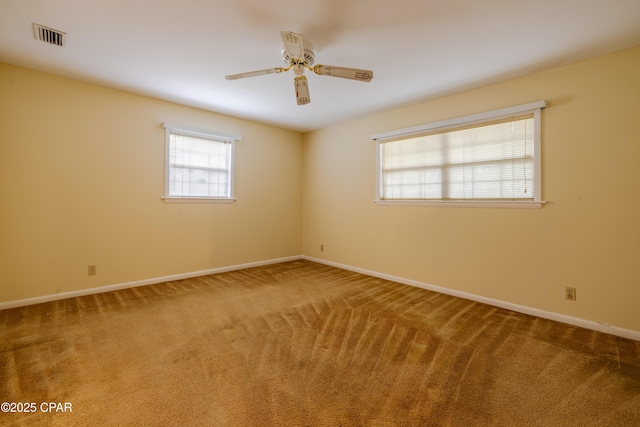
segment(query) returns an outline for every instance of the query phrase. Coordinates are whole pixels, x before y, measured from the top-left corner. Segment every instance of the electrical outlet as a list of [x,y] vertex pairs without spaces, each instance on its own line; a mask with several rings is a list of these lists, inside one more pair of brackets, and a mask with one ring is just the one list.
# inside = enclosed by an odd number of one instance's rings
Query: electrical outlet
[[89,276],[98,274],[97,273],[97,266],[95,265],[89,265],[88,268],[88,274]]
[[576,299],[576,288],[574,287],[565,287],[565,299],[575,301]]

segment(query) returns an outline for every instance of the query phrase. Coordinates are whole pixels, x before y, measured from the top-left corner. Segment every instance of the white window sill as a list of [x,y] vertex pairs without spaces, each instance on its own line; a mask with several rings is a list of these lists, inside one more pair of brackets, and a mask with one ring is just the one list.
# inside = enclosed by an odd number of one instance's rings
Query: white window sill
[[198,197],[163,197],[162,200],[166,203],[234,203],[236,199],[234,198],[220,198]]
[[452,200],[444,201],[440,201],[404,200],[375,200],[374,202],[379,205],[413,206],[426,206],[449,207],[466,207],[489,208],[506,208],[529,209],[537,209],[541,208],[547,201],[488,201],[484,200],[472,201],[463,200],[457,201]]

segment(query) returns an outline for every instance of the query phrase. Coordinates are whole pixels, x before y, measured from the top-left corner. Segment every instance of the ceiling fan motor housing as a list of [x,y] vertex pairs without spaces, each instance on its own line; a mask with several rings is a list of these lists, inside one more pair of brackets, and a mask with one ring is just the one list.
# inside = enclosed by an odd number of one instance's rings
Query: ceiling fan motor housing
[[[313,66],[315,62],[315,57],[316,53],[314,45],[310,42],[304,39],[303,41],[304,58],[307,66]],[[286,50],[283,46],[282,52],[284,64],[290,65],[291,59]]]

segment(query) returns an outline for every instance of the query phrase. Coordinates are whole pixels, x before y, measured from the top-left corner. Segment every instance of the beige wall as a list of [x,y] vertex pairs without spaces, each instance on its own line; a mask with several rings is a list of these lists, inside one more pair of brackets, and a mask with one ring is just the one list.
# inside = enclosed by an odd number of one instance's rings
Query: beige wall
[[[547,311],[640,331],[640,166],[640,138],[637,131],[640,105],[640,47],[479,89],[422,103],[305,135],[303,177],[303,253],[308,256]],[[373,203],[375,191],[375,144],[370,138],[372,134],[525,103],[543,99],[550,103],[543,113],[543,197],[549,204],[538,210],[426,207],[378,206]],[[578,299],[574,302],[564,300],[564,286],[576,286]]]
[[[634,129],[640,109],[640,47],[448,97],[441,98],[304,135],[256,123],[0,64],[0,298],[1,302],[303,254],[330,261],[561,314],[640,331],[640,267],[640,199],[636,196],[640,183],[640,139]],[[542,99],[551,105],[543,112],[543,198],[550,203],[540,210],[380,206],[374,205],[375,149],[372,134]],[[163,120],[244,136],[237,147],[236,204],[163,204],[164,140]],[[564,286],[577,286],[578,300],[572,303],[563,299]],[[88,264],[98,264],[98,276],[89,277],[85,272]]]
[[[7,65],[0,65],[0,301],[8,301],[291,256],[301,254],[301,177],[302,136],[298,133],[57,77]],[[161,201],[164,189],[164,120],[243,136],[236,148],[236,204],[166,204]],[[97,264],[98,275],[87,277],[88,264]]]

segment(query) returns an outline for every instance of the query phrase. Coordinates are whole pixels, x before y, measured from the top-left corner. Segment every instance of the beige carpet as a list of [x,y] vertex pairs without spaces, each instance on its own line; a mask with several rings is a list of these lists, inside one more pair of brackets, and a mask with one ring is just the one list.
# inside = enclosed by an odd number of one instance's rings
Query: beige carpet
[[[0,425],[107,426],[599,426],[640,426],[640,343],[305,261],[292,262],[0,311],[0,401],[35,403],[36,413],[0,413]],[[42,412],[42,402],[69,403],[73,412]]]

